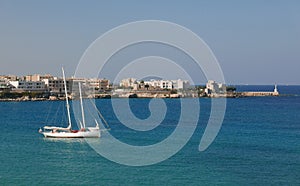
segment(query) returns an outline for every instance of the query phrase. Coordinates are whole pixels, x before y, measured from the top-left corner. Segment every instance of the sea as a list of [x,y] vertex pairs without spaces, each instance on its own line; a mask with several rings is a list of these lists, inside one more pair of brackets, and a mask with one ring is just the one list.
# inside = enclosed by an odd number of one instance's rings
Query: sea
[[[212,99],[223,99],[221,98],[199,98],[200,106],[199,119],[196,128],[188,142],[176,153],[163,161],[151,165],[139,166],[134,166],[119,164],[104,157],[96,151],[83,139],[45,139],[38,131],[41,127],[65,120],[57,119],[65,116],[64,112],[55,110],[65,103],[61,101],[9,102],[0,102],[0,185],[300,185],[300,86],[278,85],[281,96],[277,97],[256,97],[230,98],[226,99],[226,109],[224,119],[220,131],[210,146],[205,151],[199,151],[199,144],[209,118]],[[101,113],[109,125],[111,129],[102,131],[102,137],[96,140],[105,141],[108,137],[108,133],[124,143],[139,146],[153,145],[167,138],[175,129],[180,117],[181,99],[163,99],[167,109],[165,117],[159,126],[149,131],[136,131],[123,125],[116,116],[110,99],[97,99],[95,102]],[[131,110],[137,118],[143,120],[151,116],[149,105],[151,99],[133,99],[129,100]],[[237,87],[237,91],[272,91],[275,86],[250,86],[242,85]]]

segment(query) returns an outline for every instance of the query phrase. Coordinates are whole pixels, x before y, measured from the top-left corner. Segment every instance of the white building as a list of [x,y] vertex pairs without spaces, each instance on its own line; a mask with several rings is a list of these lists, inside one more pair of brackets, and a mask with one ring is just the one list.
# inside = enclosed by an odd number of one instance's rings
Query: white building
[[160,80],[160,88],[163,89],[173,89],[173,82],[169,80]]
[[44,81],[26,81],[23,80],[19,81],[11,81],[9,82],[13,87],[14,90],[29,91],[46,91],[46,86]]
[[219,94],[226,93],[226,85],[224,84],[219,83],[221,84],[219,84],[216,82],[212,80],[210,80],[206,83],[206,87],[205,92],[208,94],[215,94],[213,93]]
[[150,81],[144,81],[144,84],[147,85],[148,85],[155,88],[160,88],[160,80],[151,79]]
[[136,81],[133,85],[133,90],[138,90],[139,86],[137,82]]
[[178,90],[182,89],[180,90],[185,90],[189,88],[190,88],[190,86],[189,81],[185,80],[177,79],[179,80],[172,80],[173,86],[173,88]]
[[167,89],[172,89],[173,87],[173,82],[170,80],[156,80],[152,79],[149,81],[145,81],[144,84],[147,85],[148,85],[154,88]]
[[133,88],[133,90],[136,90],[145,86],[146,85],[148,85],[150,89],[180,89],[184,90],[189,88],[190,86],[189,81],[185,80],[177,79],[179,80],[158,80],[152,79],[148,81],[142,81],[145,83],[140,84],[133,78],[127,78],[129,79],[124,79],[120,82],[120,86],[124,88]]
[[155,88],[168,89],[175,89],[179,90],[180,89],[184,90],[189,88],[190,86],[189,81],[185,80],[177,79],[179,80],[153,80],[153,79],[149,81],[145,81],[145,85],[146,84]]
[[9,88],[9,84],[7,79],[0,79],[0,90],[4,90]]
[[130,88],[134,86],[134,84],[136,81],[136,79],[134,78],[129,78],[125,79],[122,79],[119,85],[120,85],[120,87],[126,88]]

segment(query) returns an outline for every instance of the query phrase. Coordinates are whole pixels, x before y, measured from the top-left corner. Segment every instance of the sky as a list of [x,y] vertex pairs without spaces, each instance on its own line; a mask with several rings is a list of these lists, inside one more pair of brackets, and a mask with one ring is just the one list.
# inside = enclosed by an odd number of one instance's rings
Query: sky
[[[159,20],[171,22],[185,27],[199,36],[211,49],[218,61],[228,84],[300,84],[299,72],[300,66],[300,1],[294,0],[246,0],[242,1],[234,0],[181,1],[169,0],[161,1],[157,0],[149,1],[132,0],[122,1],[107,0],[92,1],[66,0],[32,1],[0,0],[0,75],[8,74],[23,75],[39,73],[43,74],[48,73],[59,76],[61,75],[60,69],[63,64],[68,77],[73,75],[81,57],[90,44],[103,34],[116,27],[133,21],[152,20]],[[168,73],[167,78],[184,78],[179,69],[178,73]],[[199,83],[205,83],[203,77],[199,74]],[[134,71],[143,70],[139,64]],[[159,62],[155,61],[153,65],[159,66]],[[173,68],[166,68],[166,72]],[[178,60],[182,60],[179,56]]]

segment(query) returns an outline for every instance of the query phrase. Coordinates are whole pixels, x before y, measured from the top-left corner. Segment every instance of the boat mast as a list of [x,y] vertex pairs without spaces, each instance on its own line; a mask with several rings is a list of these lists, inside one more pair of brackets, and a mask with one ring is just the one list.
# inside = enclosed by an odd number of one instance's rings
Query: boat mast
[[87,127],[85,125],[85,119],[83,106],[82,95],[81,88],[81,84],[79,81],[79,88],[80,100],[81,108],[82,118],[82,122],[83,128]]
[[65,91],[66,103],[68,118],[68,122],[69,124],[67,128],[70,129],[71,129],[71,123],[70,110],[69,110],[70,108],[68,98],[67,90],[66,79],[63,67],[62,68],[63,75],[64,87]]

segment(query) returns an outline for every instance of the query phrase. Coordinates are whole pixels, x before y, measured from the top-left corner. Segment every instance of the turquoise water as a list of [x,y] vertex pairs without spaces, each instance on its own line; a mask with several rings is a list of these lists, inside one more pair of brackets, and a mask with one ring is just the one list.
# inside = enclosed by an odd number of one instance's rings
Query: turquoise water
[[[198,146],[209,116],[210,99],[200,99],[201,106],[200,119],[196,130],[189,142],[175,155],[163,162],[153,165],[141,167],[133,167],[121,165],[110,161],[100,156],[82,139],[54,140],[44,138],[37,132],[40,127],[44,126],[47,118],[56,115],[62,115],[62,113],[56,114],[56,108],[64,102],[0,102],[1,121],[0,148],[0,185],[135,185],[266,185],[300,185],[300,86],[278,86],[279,92],[288,94],[288,96],[272,97],[255,97],[249,98],[227,99],[227,108],[225,118],[221,129],[217,137],[210,147],[204,152],[198,152]],[[101,107],[101,111],[110,124],[112,134],[117,138],[127,143],[137,145],[146,145],[153,144],[164,139],[174,130],[180,110],[180,99],[165,99],[168,109],[166,117],[162,124],[153,131],[145,132],[136,132],[128,129],[121,125],[114,114],[109,100],[97,100],[97,105]],[[140,118],[147,118],[150,114],[148,108],[149,99],[132,99],[130,103],[133,112]],[[272,90],[272,86],[256,86],[260,90]],[[248,87],[237,87],[242,90]],[[102,139],[106,136],[104,131]]]

